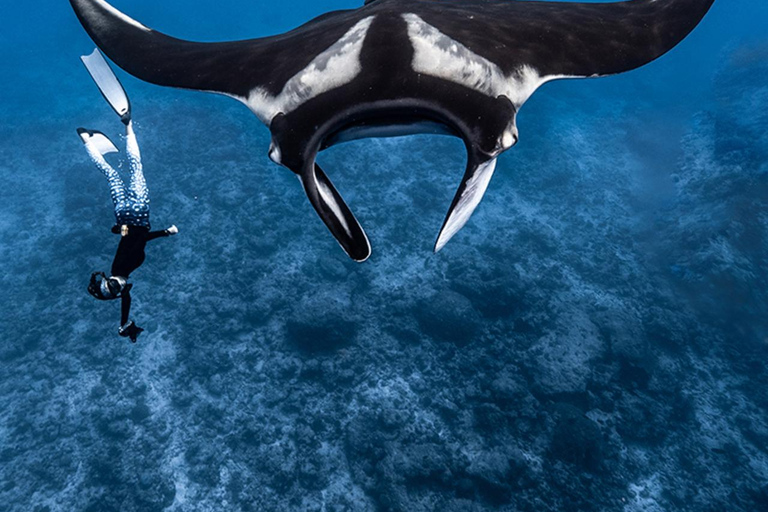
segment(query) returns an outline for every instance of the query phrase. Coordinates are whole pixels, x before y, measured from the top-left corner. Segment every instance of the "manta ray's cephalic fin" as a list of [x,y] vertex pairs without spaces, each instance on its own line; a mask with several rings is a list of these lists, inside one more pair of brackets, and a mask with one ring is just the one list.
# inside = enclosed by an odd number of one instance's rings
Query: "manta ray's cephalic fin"
[[450,207],[439,234],[434,247],[434,252],[440,251],[445,245],[466,223],[481,201],[496,167],[496,157],[481,163],[476,162],[474,158],[469,158],[467,169]]
[[366,234],[330,180],[316,163],[311,163],[299,176],[309,201],[342,248],[352,259],[358,262],[364,261],[371,255],[371,247]]

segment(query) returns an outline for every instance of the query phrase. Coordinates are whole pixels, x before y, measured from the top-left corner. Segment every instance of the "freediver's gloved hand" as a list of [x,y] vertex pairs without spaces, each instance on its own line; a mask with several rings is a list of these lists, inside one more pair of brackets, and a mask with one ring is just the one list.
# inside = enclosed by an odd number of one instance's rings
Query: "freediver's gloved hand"
[[145,330],[139,327],[131,320],[129,322],[119,328],[119,335],[122,337],[126,337],[130,338],[131,342],[135,343],[139,334]]
[[179,231],[178,228],[174,225],[173,225],[165,230],[169,235],[173,235],[178,234]]

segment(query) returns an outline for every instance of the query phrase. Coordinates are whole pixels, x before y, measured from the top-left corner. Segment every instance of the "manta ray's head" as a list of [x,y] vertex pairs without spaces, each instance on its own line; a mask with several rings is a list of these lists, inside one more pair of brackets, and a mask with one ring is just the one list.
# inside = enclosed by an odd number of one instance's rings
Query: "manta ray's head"
[[[272,138],[268,154],[273,161],[291,170],[299,176],[310,201],[344,250],[356,261],[364,261],[370,255],[370,245],[363,229],[327,175],[316,162],[318,152],[340,143],[372,137],[388,137],[419,134],[437,134],[454,136],[463,140],[467,151],[467,166],[434,247],[438,252],[466,222],[481,200],[494,171],[497,157],[517,143],[516,108],[510,100],[503,96],[495,98],[472,91],[462,91],[459,85],[444,84],[443,90],[432,91],[432,96],[359,103],[342,98],[331,98],[322,106],[307,103],[286,114],[278,113],[269,124]],[[460,94],[463,104],[457,105],[453,101]]]

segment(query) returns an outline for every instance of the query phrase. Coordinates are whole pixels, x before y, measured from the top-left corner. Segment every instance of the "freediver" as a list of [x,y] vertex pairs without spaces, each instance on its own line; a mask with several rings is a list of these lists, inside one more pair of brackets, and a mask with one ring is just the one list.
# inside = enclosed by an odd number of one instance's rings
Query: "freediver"
[[119,335],[128,338],[135,343],[139,334],[143,331],[130,317],[132,284],[127,282],[131,273],[141,266],[145,259],[145,247],[148,242],[157,238],[178,234],[178,228],[174,225],[162,231],[150,231],[149,208],[149,194],[142,167],[140,151],[132,125],[130,103],[124,89],[99,51],[95,49],[92,54],[81,58],[102,94],[121,119],[125,126],[127,159],[130,170],[130,180],[127,187],[118,173],[105,159],[105,155],[119,151],[108,137],[97,131],[78,127],[77,131],[90,157],[109,182],[116,222],[110,231],[121,236],[111,269],[111,274],[108,278],[103,272],[92,272],[87,291],[98,300],[121,299],[121,313]]

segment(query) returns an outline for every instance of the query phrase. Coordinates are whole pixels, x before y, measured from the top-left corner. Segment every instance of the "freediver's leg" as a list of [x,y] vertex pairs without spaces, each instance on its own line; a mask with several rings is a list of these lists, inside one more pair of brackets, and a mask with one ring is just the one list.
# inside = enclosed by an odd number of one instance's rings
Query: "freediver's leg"
[[145,178],[143,172],[143,168],[140,151],[132,123],[130,120],[126,125],[126,148],[131,174],[129,188],[136,201],[142,205],[148,206],[149,202],[149,194]]
[[141,156],[135,133],[133,129],[132,121],[126,122],[126,146],[127,156],[131,174],[128,189],[128,200],[130,201],[131,219],[132,225],[150,228],[149,213],[149,204],[150,202],[148,189],[143,172],[143,166],[141,160]]
[[104,155],[111,152],[117,152],[117,150],[108,138],[100,132],[79,128],[78,132],[87,152],[98,168],[107,179],[110,187],[110,194],[116,213],[120,208],[125,207],[127,200],[127,192],[123,180],[115,169],[105,160]]

